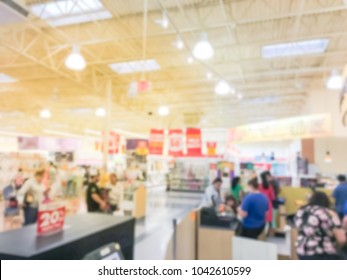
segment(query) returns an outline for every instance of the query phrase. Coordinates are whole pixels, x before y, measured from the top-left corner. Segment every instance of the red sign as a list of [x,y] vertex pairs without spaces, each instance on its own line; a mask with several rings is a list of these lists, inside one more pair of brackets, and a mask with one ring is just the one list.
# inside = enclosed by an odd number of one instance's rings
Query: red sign
[[207,155],[210,156],[216,156],[217,154],[217,143],[215,142],[207,142]]
[[150,131],[149,148],[149,152],[150,154],[161,155],[163,154],[164,138],[164,130],[159,130],[153,129]]
[[190,156],[201,156],[201,150],[202,146],[201,141],[201,130],[197,128],[188,128],[186,131],[186,135],[187,155]]
[[66,212],[65,206],[49,205],[44,209],[40,209],[40,210],[38,214],[37,229],[37,234],[40,235],[47,235],[58,232],[63,230]]
[[182,156],[183,156],[183,144],[184,146],[183,139],[183,131],[180,129],[174,129],[169,131],[169,155],[177,157]]
[[[119,151],[120,135],[117,134],[113,132],[110,132],[109,137],[108,153],[111,154],[117,154]],[[100,151],[103,152],[104,148],[104,146],[102,142],[97,141],[96,143],[95,141],[95,149]]]
[[142,80],[138,82],[137,88],[138,92],[143,92],[148,91],[150,86],[149,82],[145,80]]

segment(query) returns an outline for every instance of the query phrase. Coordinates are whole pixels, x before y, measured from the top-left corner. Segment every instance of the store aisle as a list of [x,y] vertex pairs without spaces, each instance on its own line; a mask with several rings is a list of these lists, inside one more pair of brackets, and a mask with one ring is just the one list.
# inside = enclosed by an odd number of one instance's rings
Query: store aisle
[[136,227],[135,259],[139,260],[154,259],[159,260],[165,258],[166,248],[173,231],[173,219],[182,217],[192,209],[199,205],[203,194],[172,192],[166,192],[162,189],[153,189],[148,192],[147,213],[146,219],[137,222]]

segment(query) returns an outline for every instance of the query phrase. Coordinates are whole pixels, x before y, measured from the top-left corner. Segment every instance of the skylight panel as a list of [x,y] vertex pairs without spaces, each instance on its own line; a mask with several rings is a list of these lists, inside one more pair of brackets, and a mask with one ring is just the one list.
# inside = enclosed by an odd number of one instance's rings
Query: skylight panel
[[137,61],[133,61],[109,64],[109,66],[113,71],[118,73],[119,74],[126,74],[140,72],[147,72],[160,70],[161,68],[157,61],[153,59],[148,59],[143,61],[141,60]]
[[3,73],[0,73],[0,83],[12,83],[17,82],[17,79],[14,78],[10,76]]
[[262,58],[266,58],[287,57],[314,54],[319,54],[325,52],[329,43],[329,39],[316,39],[314,40],[302,41],[287,43],[277,44],[264,46],[262,49]]
[[77,1],[73,0],[60,0],[58,1],[34,4],[30,8],[34,14],[42,19],[47,21],[50,25],[57,26],[69,25],[88,22],[99,20],[107,19],[112,17],[112,14],[105,8],[100,0],[81,0]]

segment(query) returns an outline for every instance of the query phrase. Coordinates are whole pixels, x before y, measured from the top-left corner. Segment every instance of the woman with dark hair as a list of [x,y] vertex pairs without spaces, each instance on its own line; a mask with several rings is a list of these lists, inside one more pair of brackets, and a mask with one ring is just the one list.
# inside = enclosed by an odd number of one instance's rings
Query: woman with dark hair
[[259,188],[260,192],[264,194],[267,198],[269,203],[269,210],[267,213],[266,217],[266,221],[268,224],[269,222],[270,228],[272,223],[273,217],[273,204],[276,198],[275,193],[273,187],[270,182],[271,178],[268,171],[264,171],[266,172],[261,173],[261,182],[262,182],[259,186]]
[[256,177],[248,182],[248,193],[243,200],[240,210],[240,215],[243,219],[242,226],[242,231],[241,236],[250,238],[257,239],[259,235],[263,232],[266,224],[266,213],[269,208],[269,203],[267,197],[259,191],[258,183]]
[[227,195],[225,199],[225,212],[226,212],[232,216],[236,217],[237,215],[237,207],[238,203],[234,196],[232,195]]
[[233,196],[236,200],[238,202],[240,202],[242,200],[243,196],[243,188],[240,183],[240,177],[237,176],[232,179],[231,190],[231,192]]
[[341,222],[337,214],[330,209],[330,202],[328,196],[322,192],[314,192],[310,199],[308,204],[300,209],[295,216],[295,225],[298,230],[298,238],[296,244],[296,249],[299,259],[304,260],[335,260],[339,259],[337,252],[337,244],[343,245],[346,241],[346,236],[344,230],[342,229]]

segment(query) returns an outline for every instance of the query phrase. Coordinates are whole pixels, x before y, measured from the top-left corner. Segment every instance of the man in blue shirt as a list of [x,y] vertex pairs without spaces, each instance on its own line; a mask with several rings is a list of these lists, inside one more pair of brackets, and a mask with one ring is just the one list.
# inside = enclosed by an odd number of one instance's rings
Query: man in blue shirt
[[344,175],[339,175],[338,178],[339,184],[335,189],[333,192],[332,196],[335,198],[336,206],[336,211],[342,221],[344,214],[344,208],[345,204],[347,201],[347,185],[346,176]]

